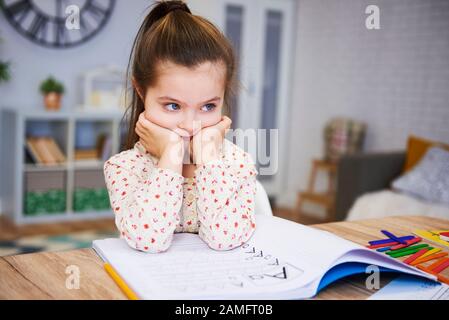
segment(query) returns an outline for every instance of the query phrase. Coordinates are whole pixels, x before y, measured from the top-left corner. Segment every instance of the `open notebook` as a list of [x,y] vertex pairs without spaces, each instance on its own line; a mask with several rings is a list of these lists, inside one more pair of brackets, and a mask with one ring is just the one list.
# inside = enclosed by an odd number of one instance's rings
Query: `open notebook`
[[381,271],[389,271],[402,272],[435,280],[435,277],[387,256],[336,236],[332,234],[276,217],[256,216],[257,229],[249,242],[238,248],[228,251],[213,251],[195,234],[175,234],[171,247],[166,252],[155,254],[140,252],[129,247],[124,239],[115,239],[95,240],[92,246],[104,261],[110,263],[119,275],[140,299],[298,299],[311,297],[330,283],[342,277],[356,273],[364,273],[367,265],[378,265]]

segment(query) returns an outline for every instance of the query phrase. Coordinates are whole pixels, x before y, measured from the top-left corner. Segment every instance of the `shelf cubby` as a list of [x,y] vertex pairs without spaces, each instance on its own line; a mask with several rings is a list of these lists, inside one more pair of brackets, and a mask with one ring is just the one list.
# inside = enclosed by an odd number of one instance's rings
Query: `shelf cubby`
[[[120,151],[121,142],[120,125],[123,115],[121,111],[100,112],[90,113],[79,111],[70,111],[49,112],[42,110],[35,110],[4,108],[3,112],[0,136],[2,140],[2,160],[4,171],[2,179],[0,179],[3,203],[3,210],[6,216],[18,225],[23,224],[64,221],[113,217],[112,211],[109,207],[107,193],[103,173],[104,158]],[[26,150],[26,137],[37,137],[52,137],[66,158],[65,162],[52,165],[37,164]],[[79,149],[99,147],[99,137],[109,135],[109,154],[85,160],[75,160],[75,150]]]

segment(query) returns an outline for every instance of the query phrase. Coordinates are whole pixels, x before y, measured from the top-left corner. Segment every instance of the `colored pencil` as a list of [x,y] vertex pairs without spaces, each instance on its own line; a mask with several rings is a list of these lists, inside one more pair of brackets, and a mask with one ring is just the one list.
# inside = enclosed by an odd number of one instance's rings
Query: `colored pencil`
[[117,285],[130,300],[139,300],[138,296],[135,294],[121,278],[115,270],[109,263],[104,263],[104,268]]

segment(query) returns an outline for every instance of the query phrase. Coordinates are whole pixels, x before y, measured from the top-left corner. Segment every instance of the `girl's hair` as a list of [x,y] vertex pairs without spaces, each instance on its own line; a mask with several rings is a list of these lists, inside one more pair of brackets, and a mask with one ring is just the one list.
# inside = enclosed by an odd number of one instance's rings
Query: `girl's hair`
[[129,60],[127,72],[127,89],[130,81],[133,77],[135,82],[132,88],[131,101],[125,114],[129,126],[127,138],[125,144],[125,149],[131,149],[139,138],[134,130],[140,114],[144,111],[144,104],[136,89],[145,94],[147,88],[156,84],[157,78],[157,63],[168,61],[186,67],[193,68],[204,62],[222,62],[226,68],[225,84],[224,107],[225,112],[229,112],[230,102],[237,89],[237,81],[236,77],[237,63],[232,45],[223,33],[208,20],[197,15],[193,15],[187,5],[182,1],[156,1],[154,7],[145,18],[135,38]]

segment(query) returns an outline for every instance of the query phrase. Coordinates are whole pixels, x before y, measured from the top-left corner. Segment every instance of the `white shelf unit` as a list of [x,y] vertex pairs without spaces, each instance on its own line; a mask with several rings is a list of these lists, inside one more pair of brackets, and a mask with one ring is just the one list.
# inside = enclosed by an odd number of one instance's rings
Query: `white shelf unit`
[[[67,111],[52,112],[31,110],[17,110],[10,108],[3,108],[0,128],[2,169],[1,188],[2,207],[4,215],[8,217],[17,225],[37,223],[66,221],[113,217],[112,210],[74,212],[73,205],[74,179],[76,170],[103,170],[103,161],[99,160],[87,161],[75,161],[74,156],[77,124],[83,122],[92,122],[99,125],[101,131],[108,130],[112,140],[112,154],[118,153],[120,149],[120,125],[123,115],[120,111],[95,112]],[[26,215],[24,211],[25,185],[25,174],[37,172],[65,172],[66,209],[64,212],[33,215]],[[67,158],[66,163],[53,166],[49,166],[26,163],[25,151],[27,128],[30,123],[47,123],[51,127],[52,135],[55,139]]]

